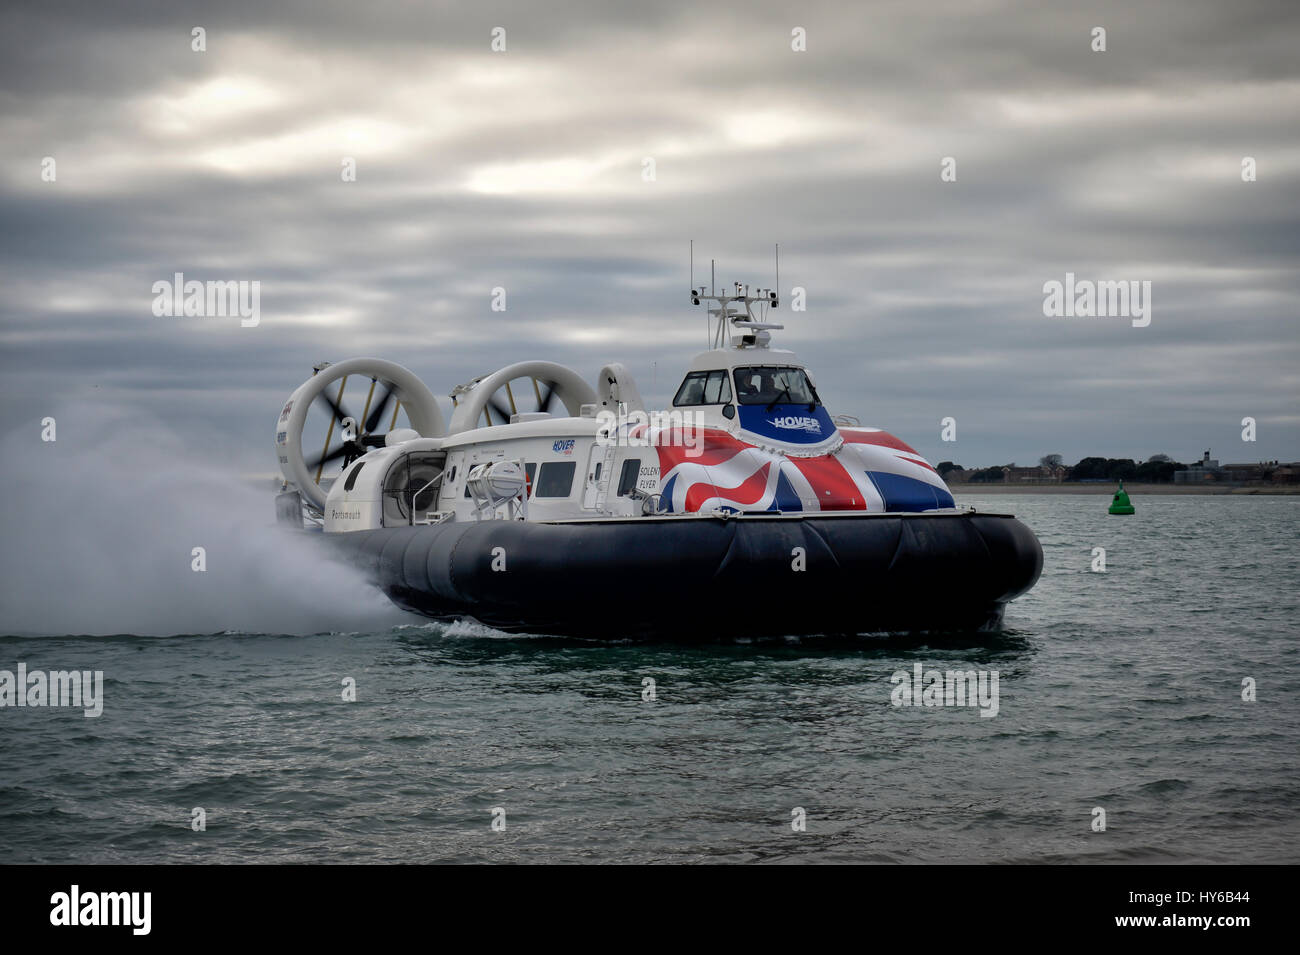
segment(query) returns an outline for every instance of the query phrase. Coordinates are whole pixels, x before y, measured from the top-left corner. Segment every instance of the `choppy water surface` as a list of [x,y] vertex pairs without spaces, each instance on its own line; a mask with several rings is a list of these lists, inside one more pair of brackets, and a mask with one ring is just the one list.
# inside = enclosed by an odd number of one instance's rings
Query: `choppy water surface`
[[[796,642],[707,646],[607,644],[502,636],[473,626],[414,623],[369,633],[0,638],[0,668],[103,670],[105,710],[97,720],[57,709],[0,709],[0,839],[9,862],[462,861],[1297,862],[1300,821],[1300,653],[1297,649],[1298,499],[1139,496],[1135,517],[1109,517],[1103,495],[965,498],[985,510],[1017,512],[1039,535],[1047,557],[1043,578],[1007,615],[1007,632],[928,641]],[[894,707],[889,676],[919,662],[926,668],[999,671],[999,713],[986,719],[975,709]],[[645,581],[639,600],[672,599],[666,581]],[[1091,573],[1094,547],[1106,548],[1107,573]],[[194,806],[207,810],[207,831],[189,828]],[[793,808],[807,810],[807,832],[791,831]],[[1091,832],[1094,806],[1106,810],[1107,832]],[[357,702],[342,702],[342,680],[356,679]],[[1242,680],[1256,680],[1258,701],[1242,702]],[[496,806],[505,811],[505,832],[490,828]],[[642,701],[645,677],[654,679],[657,700]]]

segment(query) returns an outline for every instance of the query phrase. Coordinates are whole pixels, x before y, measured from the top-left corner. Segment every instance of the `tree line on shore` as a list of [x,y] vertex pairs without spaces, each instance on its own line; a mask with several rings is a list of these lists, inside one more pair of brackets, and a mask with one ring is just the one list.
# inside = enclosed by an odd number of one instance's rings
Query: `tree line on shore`
[[1050,454],[1041,458],[1037,469],[1017,468],[1014,464],[977,469],[969,471],[951,461],[943,461],[935,468],[946,481],[950,472],[961,472],[953,477],[971,483],[995,483],[1005,481],[1008,471],[1021,472],[1038,469],[1045,480],[1068,481],[1115,481],[1124,480],[1143,483],[1172,483],[1175,472],[1186,469],[1188,465],[1174,461],[1166,454],[1156,454],[1143,463],[1130,459],[1121,459],[1092,456],[1083,458],[1073,466],[1064,465],[1060,454]]

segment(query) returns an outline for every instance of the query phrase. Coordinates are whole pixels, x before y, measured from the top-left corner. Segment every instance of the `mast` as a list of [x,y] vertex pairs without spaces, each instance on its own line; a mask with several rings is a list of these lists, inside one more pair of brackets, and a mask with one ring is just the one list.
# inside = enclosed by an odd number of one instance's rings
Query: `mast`
[[716,262],[711,260],[711,291],[706,294],[703,289],[691,286],[691,304],[709,303],[708,312],[710,324],[710,348],[717,349],[727,345],[727,324],[743,331],[738,347],[755,346],[765,347],[770,339],[769,331],[784,329],[782,324],[764,322],[753,311],[754,303],[761,303],[766,309],[779,307],[779,294],[777,290],[758,288],[751,295],[750,286],[734,282],[732,294],[716,294]]

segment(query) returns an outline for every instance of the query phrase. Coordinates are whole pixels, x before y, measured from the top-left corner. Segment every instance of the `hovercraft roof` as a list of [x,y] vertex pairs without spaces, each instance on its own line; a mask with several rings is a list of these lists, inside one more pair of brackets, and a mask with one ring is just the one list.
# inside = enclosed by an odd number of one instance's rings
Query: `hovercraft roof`
[[713,349],[698,353],[692,359],[687,371],[698,371],[749,366],[774,366],[807,368],[793,351],[765,347],[745,346]]

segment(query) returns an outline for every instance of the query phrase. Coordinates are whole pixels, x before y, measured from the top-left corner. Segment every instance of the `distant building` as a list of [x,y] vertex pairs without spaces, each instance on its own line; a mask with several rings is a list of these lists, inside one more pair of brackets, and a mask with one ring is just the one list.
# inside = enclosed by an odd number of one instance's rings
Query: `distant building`
[[[1284,463],[1277,461],[1220,465],[1219,461],[1211,458],[1207,449],[1201,460],[1184,469],[1172,471],[1172,481],[1177,484],[1215,483],[1249,485],[1278,484],[1300,484],[1300,462]],[[1018,484],[1047,484],[1071,481],[1082,483],[1114,483],[1108,478],[1073,478],[1069,467],[1045,465],[1020,468],[1013,463],[985,469],[975,468],[963,469],[953,468],[942,473],[944,480],[950,484],[995,483]]]
[[1227,471],[1221,467],[1218,460],[1210,458],[1210,452],[1208,448],[1204,453],[1202,460],[1174,473],[1174,481],[1178,484],[1213,482],[1221,482],[1230,479]]
[[1232,482],[1247,484],[1274,483],[1297,483],[1297,464],[1283,464],[1278,460],[1249,463],[1232,463],[1224,465],[1224,469]]
[[1027,467],[1018,467],[1013,464],[1002,467],[1004,483],[1058,483],[1063,480],[1067,470],[1064,466],[1057,466],[1043,465]]
[[1277,464],[1274,469],[1271,478],[1272,482],[1276,484],[1291,484],[1300,483],[1300,462],[1293,462],[1288,464]]
[[1246,483],[1265,480],[1271,476],[1273,465],[1269,463],[1251,463],[1225,464],[1223,468],[1229,480],[1235,483]]

